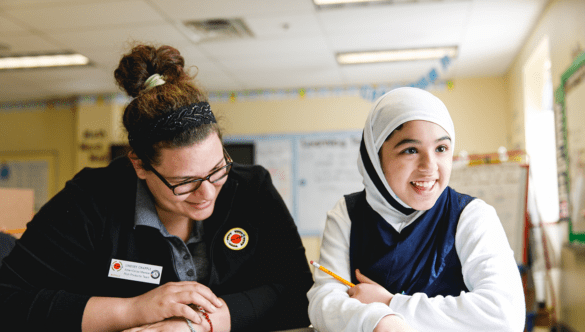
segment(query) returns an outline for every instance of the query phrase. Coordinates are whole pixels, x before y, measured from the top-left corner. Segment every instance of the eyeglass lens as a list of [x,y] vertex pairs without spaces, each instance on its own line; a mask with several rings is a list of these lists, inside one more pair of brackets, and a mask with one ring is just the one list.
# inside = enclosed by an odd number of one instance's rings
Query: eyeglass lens
[[199,179],[192,182],[186,183],[174,188],[175,195],[179,195],[189,193],[194,191],[198,189],[201,185],[203,181],[207,180],[212,183],[215,183],[225,178],[228,174],[231,169],[232,164],[228,164],[209,175],[204,179]]

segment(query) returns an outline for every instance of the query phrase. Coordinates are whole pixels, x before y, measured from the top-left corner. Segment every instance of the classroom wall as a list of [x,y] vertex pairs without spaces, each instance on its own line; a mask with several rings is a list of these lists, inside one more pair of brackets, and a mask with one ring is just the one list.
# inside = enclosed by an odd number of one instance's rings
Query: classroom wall
[[512,136],[510,142],[513,148],[523,149],[525,145],[524,138],[524,111],[523,80],[522,69],[530,56],[545,37],[549,38],[550,55],[553,86],[554,90],[559,86],[562,73],[567,69],[574,59],[585,47],[585,26],[582,21],[585,14],[585,2],[581,0],[554,0],[547,7],[504,78],[508,82],[511,111],[509,115]]
[[[278,100],[260,100],[211,103],[213,111],[219,116],[219,120],[224,130],[224,135],[253,135],[287,133],[325,132],[330,131],[361,130],[373,103],[358,96],[338,96],[323,98],[301,98]],[[434,89],[430,91],[443,101],[449,110],[454,122],[456,135],[455,154],[464,149],[470,154],[495,153],[500,146],[510,149],[508,142],[511,136],[507,122],[510,111],[506,80],[499,77],[490,77],[486,78],[468,78],[453,80],[452,88]],[[319,236],[304,236],[303,240],[308,260],[318,260],[319,256],[320,240]]]
[[[357,95],[321,98],[302,98],[279,100],[261,100],[212,103],[212,108],[219,116],[225,135],[250,135],[288,133],[296,133],[351,130],[361,130],[373,103]],[[446,103],[454,122],[456,134],[456,144],[455,151],[465,150],[469,153],[494,153],[501,145],[508,148],[509,133],[506,125],[507,115],[510,111],[506,80],[499,77],[490,77],[486,78],[469,78],[453,80],[453,89],[435,89],[430,91]]]
[[[545,38],[549,39],[550,54],[553,89],[556,90],[560,83],[560,78],[578,54],[582,52],[585,47],[585,25],[582,20],[585,15],[585,2],[581,0],[556,0],[550,2],[504,78],[508,82],[511,111],[508,116],[511,137],[510,144],[512,148],[524,148],[524,110],[530,105],[525,105],[523,91],[523,69],[530,56]],[[566,324],[574,327],[583,326],[582,322],[578,322],[574,320],[578,313],[585,318],[585,309],[581,306],[565,302],[565,298],[559,295],[585,289],[585,278],[567,278],[566,282],[560,283],[562,273],[561,250],[563,243],[568,240],[566,223],[560,223],[546,226],[553,267],[552,274],[557,306],[557,317]],[[570,266],[573,271],[585,269],[582,259],[576,259]],[[570,316],[564,313],[571,312]]]
[[75,103],[66,100],[61,107],[52,103],[47,104],[41,103],[33,104],[29,106],[7,106],[0,109],[0,163],[2,154],[27,156],[42,155],[56,155],[57,165],[57,172],[51,172],[49,181],[52,185],[48,188],[50,197],[64,186],[65,182],[70,179],[75,172],[74,166],[75,154]]

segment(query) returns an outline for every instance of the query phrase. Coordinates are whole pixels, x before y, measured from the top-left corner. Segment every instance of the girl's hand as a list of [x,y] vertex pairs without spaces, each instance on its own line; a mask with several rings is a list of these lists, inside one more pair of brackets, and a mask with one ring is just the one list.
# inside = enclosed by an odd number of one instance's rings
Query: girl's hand
[[391,300],[394,295],[386,290],[385,288],[360,273],[359,269],[356,269],[356,278],[360,283],[355,286],[350,288],[348,291],[349,296],[356,299],[365,304],[376,302],[385,303],[383,304],[389,305]]
[[409,325],[402,319],[394,315],[388,315],[383,317],[375,327],[373,332],[418,332]]
[[134,321],[139,322],[137,325],[149,324],[163,321],[166,319],[174,317],[183,317],[188,319],[197,324],[201,323],[201,317],[195,310],[189,307],[189,303],[199,305],[205,309],[208,313],[213,313],[223,304],[209,288],[197,282],[184,281],[182,282],[173,282],[167,283],[139,296],[129,299],[131,303],[130,308],[131,313],[134,317]]

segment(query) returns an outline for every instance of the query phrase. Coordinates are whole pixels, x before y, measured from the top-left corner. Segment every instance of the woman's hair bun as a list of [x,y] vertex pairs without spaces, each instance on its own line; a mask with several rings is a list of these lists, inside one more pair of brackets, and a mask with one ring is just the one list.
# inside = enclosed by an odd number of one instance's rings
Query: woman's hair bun
[[154,74],[160,74],[167,83],[171,83],[181,81],[187,81],[191,79],[184,70],[184,59],[178,50],[170,46],[162,46],[157,48],[150,45],[139,45],[132,48],[130,52],[124,55],[120,61],[118,67],[114,72],[114,76],[118,85],[132,97],[137,97],[145,88],[144,84],[149,77]]

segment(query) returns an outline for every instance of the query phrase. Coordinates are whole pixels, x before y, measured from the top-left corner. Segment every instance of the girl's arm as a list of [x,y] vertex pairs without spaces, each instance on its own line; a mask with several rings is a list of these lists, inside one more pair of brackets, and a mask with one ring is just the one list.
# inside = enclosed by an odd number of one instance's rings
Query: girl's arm
[[[373,303],[365,304],[356,299],[350,298],[348,294],[348,287],[327,274],[319,270],[315,270],[315,284],[308,293],[309,301],[309,316],[314,327],[320,332],[359,331],[372,331],[384,317],[395,314],[395,320],[402,317],[386,305],[381,303]],[[343,197],[333,209],[328,212],[327,219],[320,251],[320,259],[318,263],[331,270],[346,280],[351,280],[349,257],[349,239],[351,224],[347,211],[345,200]]]
[[420,331],[501,331],[520,332],[524,330],[525,314],[525,304],[523,290],[519,271],[505,233],[494,208],[476,198],[462,212],[456,234],[456,249],[461,263],[464,280],[469,292],[463,292],[458,296],[438,296],[430,299],[424,294],[418,293],[411,296],[396,294],[390,304],[390,308],[402,314],[407,322]]

